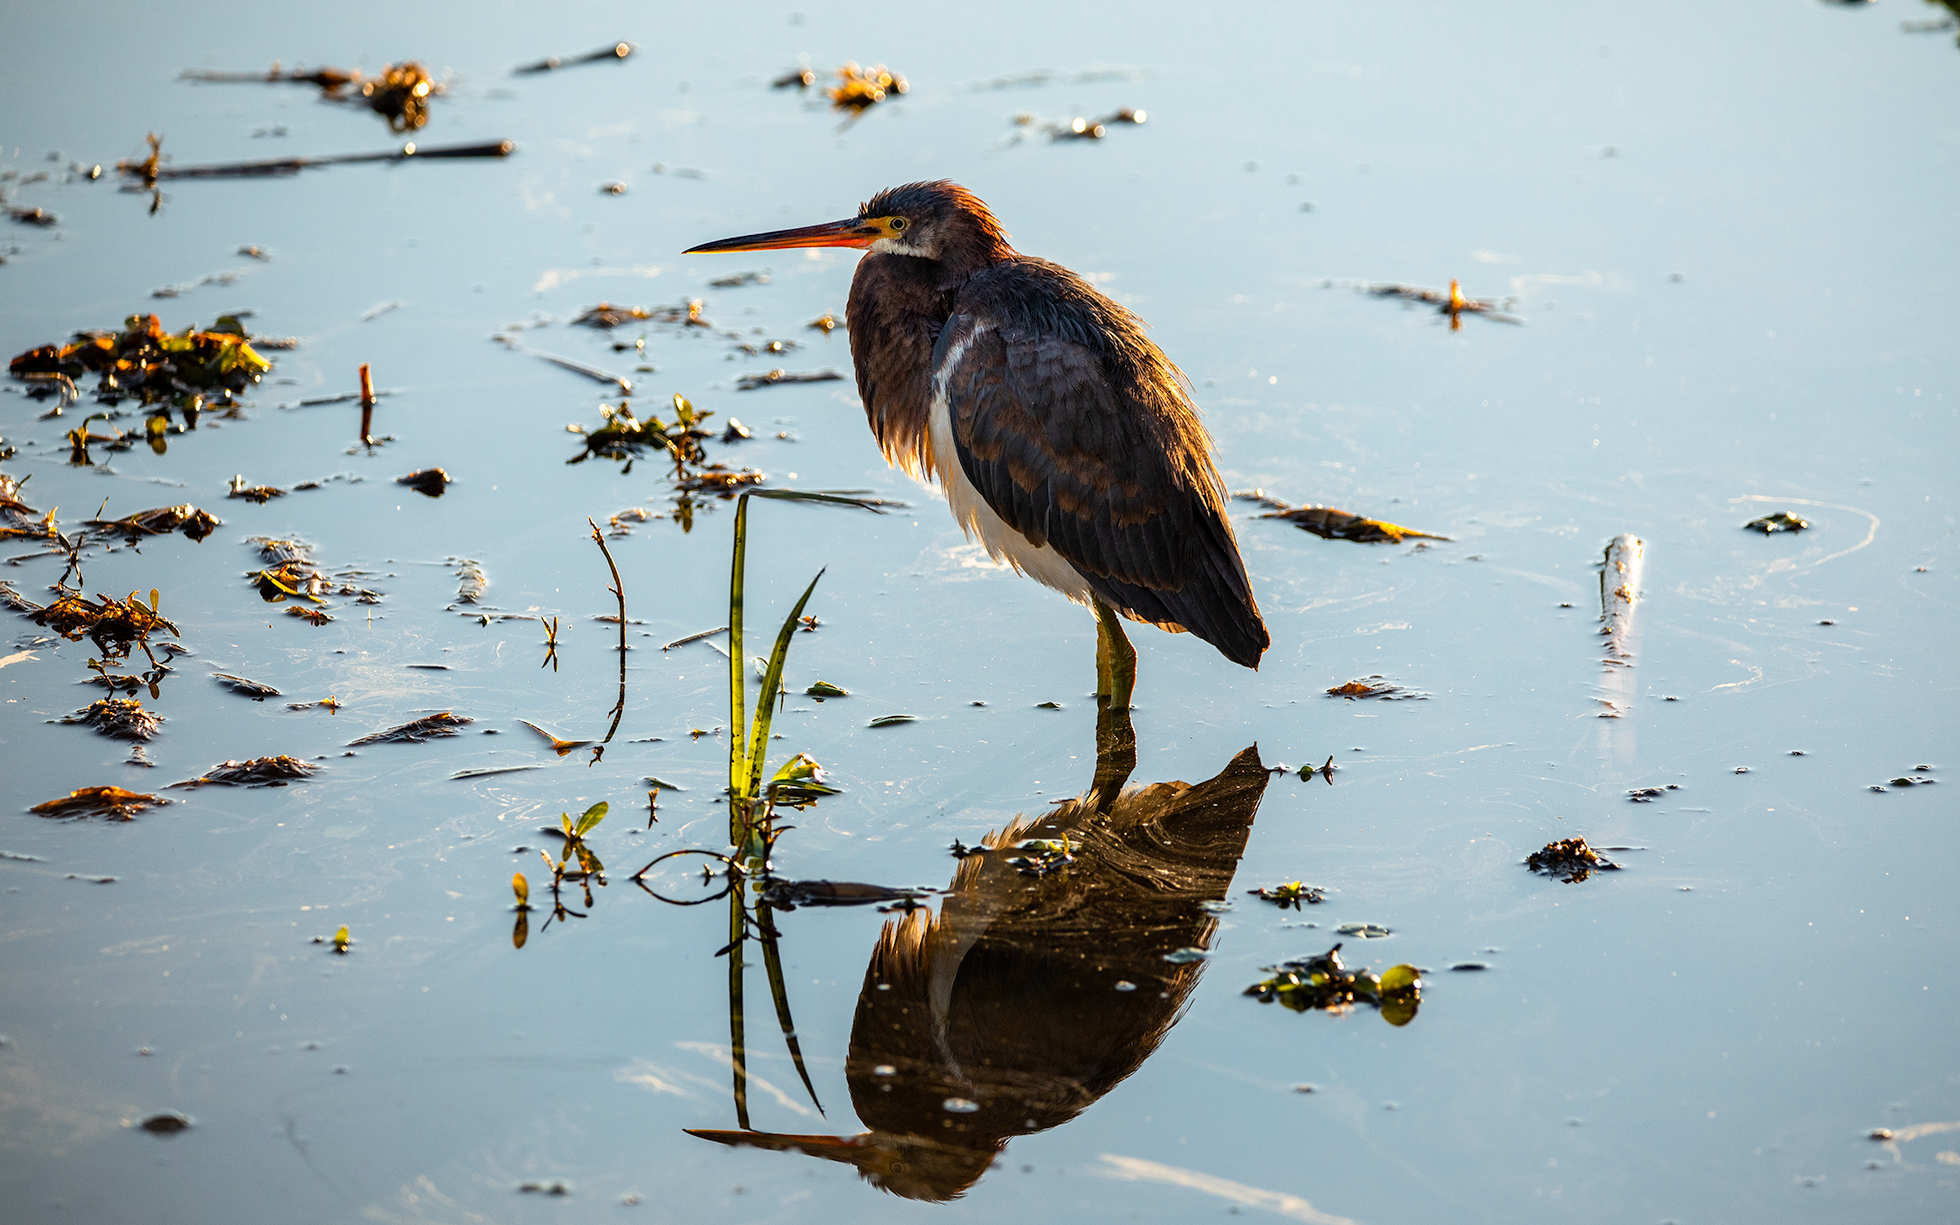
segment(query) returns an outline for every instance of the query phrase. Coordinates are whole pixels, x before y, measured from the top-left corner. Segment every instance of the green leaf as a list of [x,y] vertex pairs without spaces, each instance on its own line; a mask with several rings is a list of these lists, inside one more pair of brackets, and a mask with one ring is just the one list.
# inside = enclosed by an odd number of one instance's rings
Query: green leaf
[[805,691],[806,695],[821,698],[841,698],[849,696],[847,691],[840,687],[831,683],[819,680],[808,687]]
[[1407,964],[1399,964],[1390,968],[1383,973],[1380,980],[1380,989],[1385,994],[1420,990],[1421,984],[1420,973],[1414,966]]
[[607,801],[600,801],[592,806],[582,815],[573,831],[575,836],[582,836],[595,827],[606,815],[609,807]]
[[335,934],[332,941],[334,952],[338,954],[346,954],[351,943],[351,938],[348,926],[342,925]]
[[149,596],[149,602],[151,610],[154,613],[158,610],[160,602],[160,592],[158,588],[153,587]]
[[808,755],[803,753],[798,753],[781,767],[770,779],[770,785],[782,783],[811,781],[821,784],[826,781],[823,769],[820,764]]
[[522,872],[518,872],[513,875],[512,886],[519,907],[524,908],[528,906],[528,880]]

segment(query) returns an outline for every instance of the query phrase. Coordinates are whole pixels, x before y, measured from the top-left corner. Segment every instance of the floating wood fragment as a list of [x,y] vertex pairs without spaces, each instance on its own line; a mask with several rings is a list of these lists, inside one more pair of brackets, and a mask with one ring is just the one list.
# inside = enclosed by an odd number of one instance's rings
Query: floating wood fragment
[[268,697],[281,696],[281,691],[269,685],[234,675],[214,671],[212,677],[234,692],[258,702]]
[[1633,685],[1626,673],[1633,665],[1634,614],[1641,586],[1644,557],[1644,543],[1629,533],[1612,538],[1605,548],[1600,575],[1601,623],[1600,635],[1605,639],[1606,695],[1600,699],[1604,707],[1600,714],[1601,718],[1617,718],[1630,709]]
[[735,389],[745,391],[776,385],[839,381],[844,378],[837,370],[827,369],[821,371],[792,373],[780,368],[759,374],[743,375],[737,381]]
[[624,61],[638,48],[630,42],[622,41],[615,44],[573,57],[552,56],[512,69],[513,75],[533,74],[554,71],[564,68],[593,63]]
[[1450,537],[1424,532],[1330,507],[1314,505],[1295,508],[1258,488],[1233,495],[1235,499],[1254,502],[1267,508],[1268,513],[1258,516],[1263,519],[1283,519],[1304,530],[1328,539],[1342,539],[1366,543],[1383,542],[1400,544],[1405,538],[1450,541]]
[[295,157],[185,166],[153,166],[148,162],[120,161],[117,168],[124,175],[149,181],[164,179],[261,178],[292,176],[304,170],[339,165],[379,162],[401,162],[411,160],[504,158],[516,151],[515,141],[503,140],[477,144],[427,147],[409,141],[398,149],[365,153]]
[[470,717],[456,716],[449,712],[440,712],[348,742],[350,747],[388,743],[421,743],[429,739],[456,736],[459,727],[475,721]]

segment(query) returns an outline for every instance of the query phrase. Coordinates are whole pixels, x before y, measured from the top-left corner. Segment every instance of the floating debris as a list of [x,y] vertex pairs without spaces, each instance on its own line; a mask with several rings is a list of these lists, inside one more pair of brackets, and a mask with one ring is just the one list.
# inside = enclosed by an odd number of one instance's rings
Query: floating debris
[[138,543],[143,537],[180,532],[199,543],[223,523],[214,516],[189,504],[145,510],[116,520],[90,519],[82,525],[104,537],[121,536],[130,544]]
[[262,485],[254,486],[248,485],[241,474],[234,476],[228,487],[227,497],[246,500],[258,504],[262,504],[276,497],[286,496],[288,491],[277,487]]
[[1376,1005],[1385,1021],[1398,1026],[1406,1025],[1418,1011],[1422,984],[1419,971],[1413,965],[1397,964],[1377,976],[1367,969],[1349,971],[1338,956],[1342,945],[1337,943],[1327,953],[1302,960],[1293,960],[1265,969],[1275,976],[1249,986],[1243,994],[1257,997],[1262,1004],[1277,1002],[1291,1010],[1301,1012],[1313,1010],[1345,1012],[1358,1002]]
[[299,83],[317,86],[325,99],[346,102],[360,101],[386,120],[392,132],[416,131],[427,125],[429,101],[445,92],[445,87],[433,79],[426,68],[417,61],[406,61],[398,65],[385,65],[378,77],[363,77],[359,70],[320,69],[309,73],[283,73],[277,63],[265,74],[186,69],[182,78],[207,83]]
[[334,697],[330,695],[328,697],[315,701],[287,703],[286,708],[290,710],[300,711],[318,707],[327,709],[332,713],[336,713],[343,705]]
[[592,739],[578,740],[563,740],[538,725],[527,720],[518,721],[548,741],[558,757],[563,757],[577,749],[594,743]]
[[455,567],[454,576],[459,582],[456,598],[456,604],[478,605],[487,587],[487,577],[480,564],[470,559],[458,557],[449,557],[446,562]]
[[495,158],[509,157],[516,149],[515,142],[503,140],[478,144],[436,147],[424,147],[410,141],[398,149],[354,154],[307,156],[185,166],[159,166],[156,153],[142,162],[120,161],[116,169],[127,176],[142,179],[147,187],[160,179],[186,179],[259,178],[292,176],[304,170],[339,165],[384,162]]
[[848,691],[839,686],[826,681],[818,680],[805,689],[805,694],[821,701],[827,699],[849,697]]
[[819,330],[827,336],[839,327],[843,326],[833,313],[827,311],[821,316],[807,324],[806,327],[812,330]]
[[1622,534],[1608,542],[1600,564],[1601,636],[1605,638],[1603,663],[1608,673],[1607,696],[1600,699],[1604,708],[1599,713],[1599,718],[1619,718],[1631,707],[1633,686],[1625,671],[1633,666],[1634,613],[1642,582],[1644,559],[1644,542],[1630,534]]
[[806,66],[785,73],[770,81],[771,88],[781,89],[786,88],[794,88],[806,90],[816,84],[817,74]]
[[1325,889],[1304,885],[1300,880],[1268,887],[1263,886],[1247,891],[1252,895],[1276,904],[1282,909],[1289,908],[1300,910],[1303,904],[1321,904],[1325,899]]
[[704,464],[707,459],[700,442],[715,436],[702,425],[714,410],[698,410],[682,395],[673,396],[675,420],[669,424],[656,415],[641,420],[633,414],[627,400],[617,406],[601,405],[602,426],[589,432],[582,426],[567,426],[569,431],[582,435],[585,451],[566,462],[577,463],[595,456],[608,459],[629,461],[625,471],[630,471],[630,462],[645,450],[658,448],[674,460],[678,471],[688,465]]
[[170,800],[156,795],[131,791],[115,786],[95,786],[74,790],[66,797],[33,806],[29,811],[46,817],[57,818],[83,818],[98,816],[119,820],[130,820],[150,807],[166,805]]
[[709,280],[708,285],[713,288],[736,288],[751,285],[762,285],[770,283],[771,277],[767,271],[746,271]]
[[917,721],[917,717],[909,714],[891,714],[872,719],[867,726],[871,728],[880,728],[909,723]]
[[1367,923],[1350,923],[1341,925],[1337,929],[1337,933],[1361,939],[1380,939],[1392,935],[1392,930],[1379,925]]
[[440,466],[416,471],[397,478],[395,483],[412,488],[417,492],[432,498],[440,498],[452,479]]
[[1631,802],[1640,803],[1651,803],[1655,799],[1664,797],[1667,790],[1679,790],[1679,784],[1670,784],[1665,787],[1648,787],[1629,790],[1627,793]]
[[269,697],[282,696],[280,691],[271,686],[245,678],[220,672],[213,672],[212,677],[234,692],[256,701],[262,701]]
[[157,1136],[172,1136],[188,1130],[194,1125],[186,1115],[175,1112],[167,1112],[144,1119],[139,1125],[145,1131]]
[[1022,853],[1007,860],[1008,864],[1026,875],[1043,876],[1066,867],[1076,862],[1075,852],[1081,849],[1084,844],[1079,840],[1072,841],[1065,835],[1051,839],[1028,839],[1017,843],[1013,849]]
[[253,349],[237,316],[222,316],[208,331],[191,327],[176,335],[165,333],[156,314],[128,316],[122,332],[81,332],[71,344],[38,346],[12,358],[8,370],[15,379],[30,380],[35,376],[59,376],[71,379],[93,371],[99,375],[96,398],[108,404],[135,397],[145,405],[168,404],[183,410],[187,425],[193,425],[207,395],[228,406],[273,366]]
[[1352,680],[1330,688],[1325,691],[1329,696],[1340,697],[1351,701],[1356,699],[1405,700],[1427,700],[1430,695],[1424,692],[1415,690],[1390,682],[1378,673],[1367,678]]
[[227,760],[196,778],[171,784],[171,788],[193,788],[208,785],[259,787],[283,787],[295,780],[305,780],[319,771],[319,766],[288,755],[277,755],[241,761]]
[[[153,588],[148,606],[140,602],[135,593],[120,601],[105,595],[92,604],[79,593],[63,591],[57,600],[45,607],[38,607],[29,613],[30,619],[72,641],[88,636],[108,662],[126,659],[132,647],[141,646],[155,665],[147,640],[150,633],[166,629],[173,637],[180,636],[175,624],[157,614],[159,591]],[[19,604],[29,603],[16,597]]]
[[724,444],[753,439],[753,432],[737,420],[731,417],[725,427],[720,439]]
[[564,58],[553,56],[512,69],[514,75],[542,73],[590,63],[623,61],[637,49],[631,42],[622,42],[574,57]]
[[933,890],[892,888],[870,884],[822,880],[790,881],[771,879],[761,893],[760,898],[778,911],[790,911],[799,907],[835,907],[900,902],[915,902],[930,895]]
[[573,326],[585,326],[608,330],[630,321],[643,321],[687,327],[714,328],[713,324],[702,316],[705,303],[699,299],[692,299],[675,306],[652,308],[620,307],[604,302],[583,312],[572,320]]
[[871,107],[886,100],[889,95],[902,95],[910,89],[904,78],[892,74],[882,64],[864,69],[852,61],[837,70],[838,84],[827,91],[833,110],[849,113],[853,118],[860,116]]
[[1263,519],[1282,519],[1293,523],[1296,527],[1328,539],[1341,539],[1367,543],[1384,542],[1398,544],[1407,538],[1449,541],[1449,537],[1429,533],[1319,505],[1294,508],[1259,489],[1234,494],[1235,499],[1255,502],[1267,508],[1268,513],[1258,516]]
[[828,369],[812,372],[792,373],[779,368],[760,374],[741,375],[736,382],[736,389],[743,391],[778,385],[812,383],[843,380],[843,375],[836,370]]
[[1782,532],[1798,532],[1811,528],[1811,523],[1789,512],[1778,512],[1750,521],[1744,525],[1745,529],[1758,531],[1766,535]]
[[[1065,122],[1046,125],[1046,131],[1052,141],[1075,140],[1103,140],[1112,126],[1139,126],[1147,122],[1147,113],[1141,110],[1125,107],[1096,119],[1089,119],[1077,116]],[[1017,126],[1033,126],[1033,115],[1024,114],[1016,116]]]
[[138,700],[109,697],[96,700],[83,709],[57,721],[64,724],[78,724],[91,726],[110,738],[135,741],[149,741],[160,729],[163,718],[145,709]]
[[7,210],[10,219],[18,223],[47,228],[55,226],[58,222],[58,216],[40,207],[32,208],[11,208]]
[[1462,313],[1477,314],[1501,322],[1521,325],[1525,320],[1503,312],[1516,298],[1502,300],[1469,298],[1462,293],[1458,281],[1452,278],[1448,292],[1391,283],[1362,286],[1363,291],[1373,296],[1399,298],[1406,301],[1437,305],[1438,313],[1449,316],[1452,331],[1460,330]]
[[458,728],[475,721],[470,717],[456,716],[449,712],[440,712],[351,741],[349,747],[377,744],[421,743],[429,739],[456,736]]
[[803,809],[825,797],[840,794],[839,789],[829,784],[823,767],[807,754],[798,753],[782,766],[770,779],[764,789],[769,799],[776,804],[799,809]]
[[1591,847],[1582,836],[1554,841],[1528,856],[1525,863],[1529,870],[1551,876],[1562,877],[1565,883],[1575,883],[1586,880],[1595,871],[1619,870],[1621,866],[1606,859]]
[[684,493],[705,492],[715,494],[725,500],[735,495],[742,487],[762,483],[766,478],[761,472],[748,468],[733,471],[718,462],[697,471],[686,474],[676,481],[676,489]]
[[1321,767],[1314,767],[1310,762],[1302,766],[1298,772],[1298,776],[1302,782],[1310,781],[1313,776],[1317,774],[1321,776],[1329,786],[1333,785],[1333,774],[1339,768],[1334,763],[1331,753]]

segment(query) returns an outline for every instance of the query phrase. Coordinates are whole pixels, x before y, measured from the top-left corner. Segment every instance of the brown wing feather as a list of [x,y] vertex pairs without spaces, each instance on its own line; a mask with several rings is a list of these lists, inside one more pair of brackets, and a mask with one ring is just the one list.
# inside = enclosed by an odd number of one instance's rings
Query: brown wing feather
[[919,479],[928,479],[932,472],[929,421],[933,345],[950,310],[950,297],[933,283],[933,268],[928,260],[872,253],[860,260],[846,308],[856,380],[869,425],[887,461]]
[[943,380],[962,470],[998,516],[1037,545],[1048,544],[1075,567],[1106,602],[1131,618],[1195,633],[1236,662],[1253,668],[1270,642],[1225,513],[1222,483],[1211,460],[1209,442],[1172,366],[1129,315],[1064,270],[1035,260],[1018,260],[977,276],[963,290],[937,346]]

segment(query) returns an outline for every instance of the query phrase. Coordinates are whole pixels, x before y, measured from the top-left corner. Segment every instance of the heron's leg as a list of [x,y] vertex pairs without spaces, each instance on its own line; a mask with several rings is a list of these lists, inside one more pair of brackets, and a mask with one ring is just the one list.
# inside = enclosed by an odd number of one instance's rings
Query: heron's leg
[[1119,616],[1099,598],[1092,597],[1098,622],[1098,698],[1104,700],[1109,709],[1129,710],[1136,676],[1136,654],[1122,626]]

